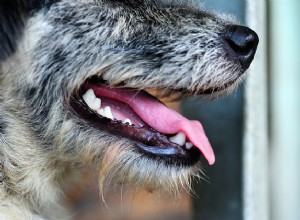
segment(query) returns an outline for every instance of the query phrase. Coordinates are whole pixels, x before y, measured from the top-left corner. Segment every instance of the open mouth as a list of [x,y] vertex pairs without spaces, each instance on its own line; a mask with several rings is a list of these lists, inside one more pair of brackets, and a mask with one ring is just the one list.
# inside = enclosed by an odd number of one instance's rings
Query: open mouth
[[70,104],[74,111],[79,117],[88,122],[89,126],[92,126],[96,128],[130,140],[134,143],[138,152],[151,158],[162,160],[168,163],[184,165],[193,165],[198,162],[202,154],[210,164],[214,164],[215,157],[211,146],[205,134],[201,124],[197,121],[190,121],[175,111],[167,107],[157,99],[144,91],[128,88],[119,88],[111,87],[102,82],[92,79],[87,81],[81,86],[80,91],[72,96]]

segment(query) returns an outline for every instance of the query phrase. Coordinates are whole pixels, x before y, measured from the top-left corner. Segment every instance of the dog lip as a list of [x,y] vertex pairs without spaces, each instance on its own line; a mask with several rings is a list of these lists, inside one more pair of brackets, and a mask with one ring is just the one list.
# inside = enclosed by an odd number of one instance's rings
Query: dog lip
[[162,160],[169,164],[173,162],[179,166],[178,161],[180,161],[180,165],[186,165],[191,166],[197,163],[201,157],[201,153],[200,152],[197,148],[192,148],[189,150],[182,148],[179,145],[171,146],[160,148],[156,146],[149,146],[139,142],[137,144],[136,142],[137,149],[139,149],[140,150],[142,154],[147,154],[148,157],[160,160]]

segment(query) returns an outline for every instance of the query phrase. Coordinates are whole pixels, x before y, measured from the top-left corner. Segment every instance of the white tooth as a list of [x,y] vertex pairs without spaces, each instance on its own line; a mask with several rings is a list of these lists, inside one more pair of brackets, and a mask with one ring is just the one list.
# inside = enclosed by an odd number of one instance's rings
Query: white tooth
[[93,89],[88,89],[90,90],[87,90],[85,94],[82,96],[84,100],[92,100],[93,101],[96,97],[94,93]]
[[179,145],[182,146],[184,145],[186,141],[186,137],[184,133],[180,132],[178,133],[174,136],[169,138],[170,141]]
[[96,97],[93,90],[91,89],[89,89],[82,97],[88,106],[91,108],[94,106],[94,102],[96,98]]
[[104,110],[100,108],[100,109],[97,110],[97,113],[104,117],[105,117],[104,112]]
[[86,103],[90,108],[94,110],[98,110],[101,106],[101,99],[97,98],[95,95],[93,90],[91,89],[89,89],[82,97]]
[[128,123],[126,124],[132,125],[132,123],[130,119],[126,119],[122,122],[125,124]]
[[185,144],[186,149],[190,150],[193,146],[194,145],[190,142],[186,142],[186,146]]
[[97,110],[101,108],[101,99],[99,98],[95,98],[93,105],[93,109],[92,107],[93,110]]
[[106,106],[104,109],[104,113],[105,117],[110,118],[112,120],[114,120],[114,118],[112,114],[111,109],[109,106]]

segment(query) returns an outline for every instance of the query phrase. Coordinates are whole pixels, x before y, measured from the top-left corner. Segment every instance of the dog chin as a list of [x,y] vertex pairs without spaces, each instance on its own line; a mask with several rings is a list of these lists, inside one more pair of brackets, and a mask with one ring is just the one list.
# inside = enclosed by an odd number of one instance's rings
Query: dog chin
[[136,143],[123,139],[125,140],[107,147],[106,153],[102,157],[100,160],[99,169],[99,189],[103,195],[113,182],[121,185],[125,185],[127,184],[134,188],[140,188],[148,190],[149,192],[158,191],[174,196],[176,196],[183,188],[190,192],[191,180],[194,178],[206,178],[201,168],[201,163],[199,162],[191,166],[181,166],[180,160],[176,166],[173,160],[172,163],[166,163],[166,159],[152,158],[136,150]]

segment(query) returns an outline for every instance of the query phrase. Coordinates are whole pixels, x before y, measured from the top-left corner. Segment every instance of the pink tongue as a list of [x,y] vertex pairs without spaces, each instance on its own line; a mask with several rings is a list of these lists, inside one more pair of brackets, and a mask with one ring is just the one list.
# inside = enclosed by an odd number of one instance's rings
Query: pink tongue
[[148,94],[143,92],[138,92],[133,90],[127,89],[114,89],[106,87],[93,84],[89,84],[89,87],[93,89],[97,97],[105,97],[120,101],[128,104],[147,124],[159,132],[165,134],[175,134],[179,132],[183,132],[187,137],[191,143],[199,149],[208,161],[210,165],[214,164],[215,160],[215,156],[212,148],[206,136],[202,126],[199,121],[191,121],[187,119],[175,111],[168,108],[156,99]]

